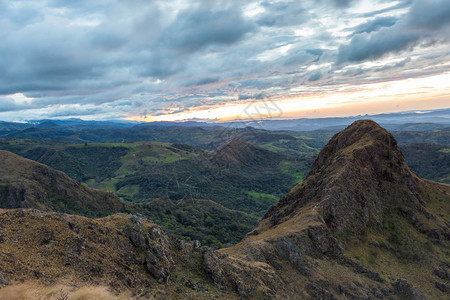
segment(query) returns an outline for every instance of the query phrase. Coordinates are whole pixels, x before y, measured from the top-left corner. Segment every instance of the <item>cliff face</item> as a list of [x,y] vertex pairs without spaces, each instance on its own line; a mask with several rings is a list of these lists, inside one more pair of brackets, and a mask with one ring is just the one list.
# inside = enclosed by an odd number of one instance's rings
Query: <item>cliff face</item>
[[26,159],[7,151],[0,151],[0,208],[35,208],[43,210],[49,210],[83,214],[90,216],[104,215],[123,210],[123,204],[117,196],[112,193],[95,190],[87,187],[72,179],[62,172],[53,169],[45,165]]

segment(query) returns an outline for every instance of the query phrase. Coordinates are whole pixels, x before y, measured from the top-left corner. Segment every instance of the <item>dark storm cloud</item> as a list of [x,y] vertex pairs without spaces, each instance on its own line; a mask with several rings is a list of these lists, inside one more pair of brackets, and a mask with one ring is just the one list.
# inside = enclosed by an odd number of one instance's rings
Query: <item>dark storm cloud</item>
[[[46,91],[65,90],[71,94],[79,94],[96,101],[90,94],[95,94],[109,88],[117,88],[122,84],[139,83],[143,77],[164,78],[183,70],[190,57],[177,52],[188,52],[192,54],[209,45],[222,45],[235,43],[246,33],[254,29],[253,24],[243,18],[237,6],[228,5],[218,8],[199,5],[195,9],[181,11],[169,22],[162,20],[163,14],[156,2],[140,1],[129,1],[125,3],[110,1],[91,2],[87,1],[52,1],[35,10],[19,5],[9,5],[5,2],[0,2],[0,6],[6,13],[0,16],[0,22],[5,30],[0,31],[2,42],[0,46],[0,67],[2,71],[0,78],[0,93],[7,94],[22,92],[38,92],[49,95]],[[46,19],[34,16],[26,17],[33,11],[51,11],[64,8],[64,12],[55,11],[55,16]],[[24,20],[17,29],[15,20],[19,18]],[[111,95],[111,102],[123,95]],[[75,97],[69,97],[66,101],[73,101]],[[26,26],[31,22],[33,26]],[[15,29],[8,32],[8,28]]]
[[197,85],[204,85],[214,83],[219,81],[221,79],[218,77],[206,77],[195,81],[191,81],[186,84],[186,86]]
[[[338,63],[363,61],[369,59],[376,59],[388,54],[410,49],[420,43],[428,40],[432,41],[437,38],[436,33],[445,28],[450,22],[450,2],[445,0],[427,1],[421,1],[417,0],[413,5],[407,15],[401,20],[391,27],[384,27],[378,31],[358,33],[351,39],[350,43],[339,47],[338,58]],[[448,39],[448,30],[445,35],[444,39]]]

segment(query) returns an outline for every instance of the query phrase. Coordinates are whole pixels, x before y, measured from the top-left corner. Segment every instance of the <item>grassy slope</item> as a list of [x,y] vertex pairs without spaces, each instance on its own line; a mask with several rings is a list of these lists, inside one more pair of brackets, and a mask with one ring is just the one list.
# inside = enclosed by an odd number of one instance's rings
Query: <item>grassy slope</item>
[[256,165],[246,165],[238,171],[219,167],[208,161],[213,152],[181,144],[154,142],[90,144],[67,144],[47,141],[2,139],[0,143],[0,148],[12,151],[23,156],[49,165],[94,188],[114,192],[123,199],[131,201],[146,201],[157,198],[166,198],[174,200],[195,198],[213,200],[227,207],[244,211],[259,216],[293,185],[301,180],[312,161],[313,155],[309,155],[299,159],[283,155],[279,165],[272,165],[268,168],[263,164],[258,164],[258,159],[268,161],[279,160],[280,155],[270,152],[256,151]]
[[0,151],[0,162],[2,166],[0,169],[0,203],[2,208],[10,208],[29,207],[47,210],[61,211],[71,213],[76,213],[93,216],[99,216],[104,215],[118,211],[124,208],[123,204],[118,197],[111,193],[95,190],[87,187],[72,179],[62,172],[53,169],[47,166],[19,156],[7,151]]
[[419,228],[400,211],[392,211],[384,222],[383,231],[369,230],[359,237],[341,237],[340,240],[344,243],[346,255],[354,258],[367,268],[373,270],[389,280],[401,277],[407,278],[413,285],[419,287],[432,299],[445,299],[445,294],[435,288],[436,284],[449,284],[445,280],[435,275],[434,270],[445,270],[450,263],[450,242],[444,238],[438,239],[423,234],[423,232],[437,229],[436,222],[448,223],[450,219],[450,203],[447,198],[450,193],[450,186],[426,181],[420,191],[429,212],[433,214],[437,219],[430,219],[421,215],[417,215],[418,221],[421,224]]
[[[78,159],[78,166],[89,166],[85,169],[87,174],[94,177],[84,182],[93,187],[115,192],[124,198],[132,200],[136,194],[142,193],[140,185],[125,185],[116,190],[116,184],[126,176],[135,175],[139,176],[141,171],[151,170],[156,167],[158,172],[148,175],[163,181],[173,179],[172,168],[166,169],[179,160],[187,160],[200,155],[199,149],[183,145],[164,143],[136,143],[90,144],[86,145],[53,143],[54,142],[39,143],[27,140],[8,140],[8,144],[12,150],[22,153],[34,154],[43,153],[40,157],[47,162],[70,169],[73,165],[64,162],[69,162],[67,153],[73,154],[72,159]],[[129,212],[136,213],[142,213],[164,226],[170,233],[180,237],[200,240],[204,244],[215,248],[237,242],[256,225],[256,218],[243,213],[227,209],[210,201],[185,202],[165,201],[165,205],[160,206],[150,203],[130,207]],[[85,214],[89,215],[108,212],[102,206],[92,209],[84,205],[78,206],[73,206],[74,202],[54,197],[50,200],[52,209],[60,211]],[[93,175],[101,173],[102,164],[106,166],[115,166],[115,177],[107,178]],[[268,206],[278,199],[271,194],[256,198],[255,202]],[[123,154],[125,148],[126,154],[121,156],[116,165],[104,158],[120,157],[116,153]],[[98,169],[91,170],[92,165]],[[241,221],[237,225],[236,218]],[[58,155],[53,154],[56,150]],[[248,195],[249,199],[254,197]],[[118,209],[114,211],[124,211]]]

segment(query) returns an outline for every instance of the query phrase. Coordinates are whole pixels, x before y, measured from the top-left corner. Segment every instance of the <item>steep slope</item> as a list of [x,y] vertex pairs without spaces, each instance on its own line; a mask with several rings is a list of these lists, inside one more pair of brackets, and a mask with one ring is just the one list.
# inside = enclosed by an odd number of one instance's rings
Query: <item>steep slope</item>
[[112,193],[99,191],[84,186],[66,175],[47,166],[21,157],[10,152],[0,150],[0,207],[5,208],[35,208],[45,210],[61,211],[65,212],[78,213],[91,216],[99,216],[123,210],[123,204],[119,198]]
[[[334,136],[319,154],[305,182],[297,186],[284,197],[265,216],[265,223],[269,222],[271,227],[278,224],[306,205],[315,202],[328,226],[335,229],[339,232],[360,232],[369,226],[379,229],[382,224],[383,217],[388,209],[409,207],[414,210],[419,211],[423,209],[423,203],[416,186],[420,181],[408,168],[394,138],[385,130],[372,121],[357,121],[353,125]],[[260,228],[265,226],[261,224]]]
[[249,234],[245,240],[233,247],[220,251],[250,261],[265,263],[273,267],[277,274],[286,283],[284,295],[293,298],[314,298],[321,297],[332,299],[336,297],[353,298],[396,296],[420,299],[426,296],[433,299],[444,299],[448,290],[448,279],[450,208],[450,186],[419,179],[407,166],[394,138],[374,121],[358,121],[334,136],[317,157],[307,178],[293,189],[267,212],[255,230]]

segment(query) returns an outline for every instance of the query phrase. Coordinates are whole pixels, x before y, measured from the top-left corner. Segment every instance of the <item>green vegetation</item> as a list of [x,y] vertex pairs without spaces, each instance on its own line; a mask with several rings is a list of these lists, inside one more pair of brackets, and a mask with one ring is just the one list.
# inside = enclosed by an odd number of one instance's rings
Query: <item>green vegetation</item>
[[165,230],[169,234],[185,240],[199,240],[202,244],[217,248],[230,246],[238,242],[249,232],[255,227],[258,219],[238,211],[228,209],[211,201],[205,200],[184,200],[176,201],[156,199],[145,204],[140,204],[134,207],[135,210],[147,216],[151,221],[161,225]]
[[153,199],[162,198],[173,200],[190,199],[210,199],[229,208],[240,210],[257,217],[262,216],[269,207],[273,204],[294,185],[302,180],[314,158],[312,154],[298,158],[276,153],[245,143],[237,144],[235,148],[225,149],[214,152],[183,144],[158,142],[65,144],[61,142],[5,139],[0,141],[0,149],[5,149],[60,170],[91,187],[115,193],[124,200],[136,202],[146,202]]
[[450,146],[435,144],[406,144],[400,145],[400,147],[410,168],[423,178],[445,183],[450,184]]
[[387,238],[387,242],[389,243],[389,247],[398,258],[419,262],[432,255],[433,249],[432,243],[426,239],[416,231],[412,225],[400,211],[391,211],[386,217],[383,224],[383,233]]

